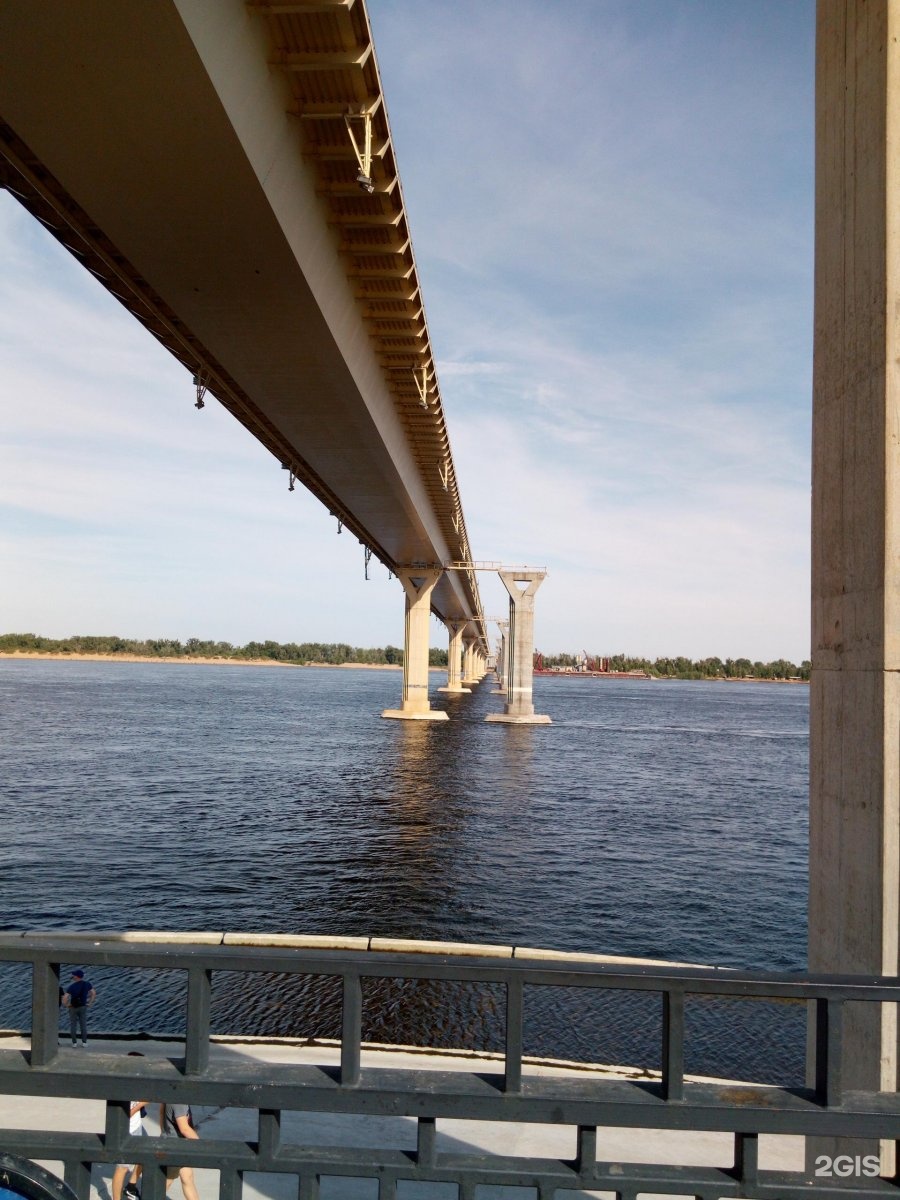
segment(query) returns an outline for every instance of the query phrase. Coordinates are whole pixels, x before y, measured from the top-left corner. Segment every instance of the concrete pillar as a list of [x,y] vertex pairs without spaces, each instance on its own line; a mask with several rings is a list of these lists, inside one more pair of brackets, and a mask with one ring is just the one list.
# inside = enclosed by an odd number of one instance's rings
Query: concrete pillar
[[545,576],[544,572],[510,572],[500,571],[499,575],[510,596],[510,610],[507,640],[507,701],[503,714],[489,714],[485,720],[495,722],[551,724],[550,716],[535,714],[532,698],[533,687],[534,623],[534,597]]
[[508,621],[498,622],[500,639],[495,669],[498,682],[497,688],[493,690],[492,694],[508,695],[506,674],[507,668],[507,633],[509,626]]
[[442,573],[440,569],[400,568],[397,573],[405,593],[405,627],[402,707],[398,709],[387,709],[382,712],[382,717],[424,720],[447,720],[447,712],[431,710],[428,694],[429,680],[430,604],[432,592]]
[[[809,968],[814,972],[897,975],[900,886],[900,653],[900,375],[900,157],[900,0],[819,0],[817,28],[815,323],[813,425],[812,666],[810,706],[810,875]],[[852,1004],[844,1015],[844,1088],[895,1091],[898,1087],[897,1010]],[[895,1170],[894,1141],[880,1146],[882,1174]],[[808,1155],[835,1152],[833,1140],[808,1140]],[[876,1143],[852,1142],[852,1154],[878,1152]]]
[[438,691],[456,694],[468,694],[470,690],[462,685],[463,634],[470,622],[465,620],[446,620],[445,624],[449,634],[448,659],[448,674],[447,685],[438,689]]
[[474,640],[464,640],[463,661],[463,676],[462,681],[463,685],[470,685],[474,686],[479,680],[475,672],[475,660],[474,656],[475,646]]

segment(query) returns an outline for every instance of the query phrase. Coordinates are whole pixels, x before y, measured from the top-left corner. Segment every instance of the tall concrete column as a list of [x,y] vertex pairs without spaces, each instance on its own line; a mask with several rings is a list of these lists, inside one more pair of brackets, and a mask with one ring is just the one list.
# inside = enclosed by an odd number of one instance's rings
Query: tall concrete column
[[507,640],[507,701],[503,714],[489,714],[485,720],[496,722],[543,724],[551,723],[550,716],[535,714],[533,703],[534,597],[545,576],[545,572],[509,572],[499,571],[499,575],[510,596],[510,610]]
[[[895,975],[900,967],[898,907],[900,896],[900,419],[900,47],[900,0],[820,0],[817,27],[816,246],[813,429],[812,663],[810,707],[810,880],[809,965],[811,971]],[[894,1091],[898,1088],[898,1034],[895,1008],[855,1005],[844,1011],[844,1087]],[[882,1174],[895,1170],[894,1142],[880,1146]],[[811,1153],[829,1153],[829,1141],[816,1139]],[[875,1152],[875,1143],[853,1143],[853,1152]]]
[[463,674],[462,683],[465,685],[475,685],[479,681],[475,671],[475,660],[474,656],[475,646],[474,640],[464,640],[463,659]]
[[497,688],[493,690],[493,694],[508,695],[506,672],[507,668],[507,633],[509,626],[508,621],[498,622],[500,639],[495,669],[498,682]]
[[402,707],[398,709],[387,709],[382,712],[382,717],[424,720],[448,720],[447,712],[431,710],[428,693],[429,681],[430,609],[431,594],[442,573],[440,569],[412,569],[400,568],[397,573],[405,593],[405,627]]
[[445,624],[449,634],[448,659],[448,674],[447,685],[437,691],[458,694],[468,694],[470,690],[462,685],[463,634],[470,622],[466,620],[446,620]]

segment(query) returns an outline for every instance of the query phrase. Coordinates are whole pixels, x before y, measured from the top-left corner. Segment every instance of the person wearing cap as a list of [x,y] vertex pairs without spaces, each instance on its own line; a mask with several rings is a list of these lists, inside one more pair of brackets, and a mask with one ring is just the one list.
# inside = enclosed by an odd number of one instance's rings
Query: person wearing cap
[[72,982],[65,990],[63,997],[63,1004],[69,1011],[71,1037],[73,1046],[77,1045],[76,1031],[80,1028],[82,1044],[87,1045],[87,1029],[86,1010],[96,997],[96,992],[91,982],[85,978],[85,972],[80,968],[72,971]]

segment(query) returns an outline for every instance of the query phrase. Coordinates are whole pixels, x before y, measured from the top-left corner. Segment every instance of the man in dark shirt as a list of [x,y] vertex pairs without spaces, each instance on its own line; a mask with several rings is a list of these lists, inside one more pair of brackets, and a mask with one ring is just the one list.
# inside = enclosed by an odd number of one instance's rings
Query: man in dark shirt
[[[191,1139],[199,1139],[199,1135],[194,1127],[192,1114],[190,1106],[185,1104],[161,1104],[160,1125],[163,1135]],[[194,1181],[193,1170],[190,1166],[179,1167],[167,1167],[167,1186],[177,1175],[180,1179],[185,1200],[199,1200],[199,1195]]]
[[65,990],[63,997],[63,1005],[68,1008],[69,1014],[71,1037],[73,1046],[77,1045],[76,1029],[80,1029],[82,1044],[87,1045],[87,1031],[86,1008],[96,999],[96,992],[90,981],[85,979],[83,969],[76,969],[72,971],[72,982]]

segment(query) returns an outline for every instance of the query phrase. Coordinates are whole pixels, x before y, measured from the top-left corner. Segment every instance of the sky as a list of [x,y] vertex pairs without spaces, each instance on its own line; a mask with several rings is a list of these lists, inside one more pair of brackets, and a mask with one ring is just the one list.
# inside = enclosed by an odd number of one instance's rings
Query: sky
[[[809,524],[812,310],[814,0],[370,0],[368,5],[473,557],[548,568],[536,605],[535,643],[543,652],[807,659],[809,652]],[[365,580],[362,549],[302,487],[289,494],[280,465],[213,400],[198,413],[190,377],[6,192],[0,196],[0,631],[153,637],[403,644],[402,588],[376,560]],[[509,602],[495,577],[480,577],[485,613],[501,616]],[[432,621],[432,644],[446,645],[443,627]]]

